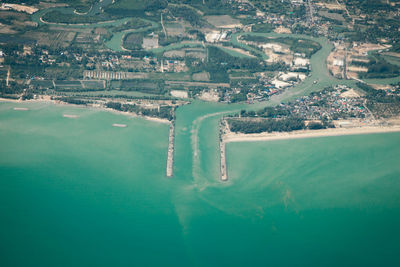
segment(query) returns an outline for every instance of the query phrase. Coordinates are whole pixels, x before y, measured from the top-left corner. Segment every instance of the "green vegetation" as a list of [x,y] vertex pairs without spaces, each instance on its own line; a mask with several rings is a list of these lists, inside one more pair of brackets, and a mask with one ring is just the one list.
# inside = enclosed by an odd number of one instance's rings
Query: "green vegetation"
[[[89,11],[89,10],[95,2],[99,1],[97,0],[65,0],[59,2],[64,2],[68,3],[68,5],[72,7],[77,11],[81,13],[85,13],[85,12]],[[25,0],[23,1],[26,2]]]
[[60,12],[60,11],[55,10],[53,11],[48,12],[42,16],[42,19],[47,22],[54,23],[76,24],[87,24],[110,20],[111,18],[103,14],[101,14],[94,16],[84,16],[73,14],[69,14]]
[[177,4],[186,4],[191,6],[199,10],[205,14],[203,15],[217,15],[232,14],[232,7],[227,1],[215,0],[173,0],[169,2],[171,2]]
[[184,6],[170,6],[169,9],[172,14],[176,17],[180,17],[187,21],[193,26],[199,27],[203,25],[205,23],[204,22],[201,17],[194,9]]
[[273,132],[288,132],[296,130],[300,130],[305,128],[304,120],[300,118],[292,117],[287,118],[279,119],[263,119],[255,121],[256,120],[228,119],[229,126],[232,132],[250,133]]
[[120,90],[125,91],[136,91],[151,94],[157,94],[162,95],[166,93],[166,91],[164,88],[164,81],[162,80],[156,80],[140,79],[136,79],[134,80],[130,80],[114,81],[119,84],[113,86],[120,88]]
[[355,8],[359,9],[363,12],[370,14],[371,13],[382,11],[387,12],[395,10],[389,5],[388,5],[386,1],[366,0],[348,0],[345,5],[348,5],[350,9],[354,9]]
[[124,38],[123,43],[123,47],[130,50],[138,50],[142,48],[143,38],[143,33],[128,33]]
[[231,100],[232,103],[236,103],[243,102],[247,100],[247,96],[246,92],[242,92],[242,90],[240,93],[234,94],[232,95]]
[[51,79],[63,80],[72,79],[78,79],[82,78],[82,72],[83,71],[78,68],[72,68],[54,67],[47,67],[45,70],[45,74],[46,78]]
[[273,31],[274,27],[272,24],[269,24],[266,23],[262,24],[256,24],[252,26],[252,32],[268,33],[272,31]]
[[390,63],[382,56],[375,54],[374,56],[370,57],[370,61],[367,65],[369,71],[365,73],[361,72],[359,74],[360,78],[366,79],[377,78],[388,78],[395,77],[399,75],[400,75],[400,71],[398,66]]
[[143,20],[139,18],[131,18],[130,20],[119,26],[114,27],[111,29],[115,32],[118,32],[131,29],[138,29],[148,27],[152,25],[151,23]]
[[86,105],[91,102],[89,101],[80,99],[73,97],[57,97],[59,98],[55,98],[55,99],[66,103],[78,105]]
[[166,8],[169,3],[165,0],[148,0],[144,1],[140,0],[118,0],[112,4],[108,6],[104,9],[106,13],[113,15],[120,16],[144,16],[144,12],[148,12],[157,11]]
[[140,115],[153,117],[164,118],[169,120],[173,120],[174,118],[174,108],[170,106],[161,106],[159,109],[157,108],[152,109],[144,108],[134,104],[122,104],[118,102],[106,102],[106,107],[120,111],[129,112],[131,112]]
[[262,11],[267,12],[279,14],[288,14],[291,9],[291,5],[281,0],[251,0],[252,3],[258,8]]
[[400,114],[400,95],[391,95],[387,93],[383,90],[379,90],[375,89],[368,85],[363,83],[358,83],[357,86],[365,92],[367,101],[367,107],[378,117],[389,117],[395,114]]
[[259,71],[263,70],[263,62],[256,58],[240,57],[236,57],[229,54],[225,52],[221,49],[213,46],[207,46],[209,59],[206,65],[206,71],[210,73],[210,80],[217,82],[229,82],[229,76],[226,70],[233,69],[246,69],[253,72]]

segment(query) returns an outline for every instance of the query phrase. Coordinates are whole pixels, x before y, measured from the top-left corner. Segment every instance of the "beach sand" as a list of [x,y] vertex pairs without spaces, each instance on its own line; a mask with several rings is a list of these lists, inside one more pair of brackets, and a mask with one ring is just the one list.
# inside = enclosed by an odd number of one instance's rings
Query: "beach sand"
[[263,133],[253,134],[231,133],[233,132],[227,133],[223,136],[224,143],[235,142],[268,141],[290,139],[317,138],[316,137],[338,136],[349,135],[370,134],[377,133],[400,132],[400,125],[394,125],[392,126],[368,126],[349,128],[337,128],[317,130],[304,130],[289,132],[283,132]]

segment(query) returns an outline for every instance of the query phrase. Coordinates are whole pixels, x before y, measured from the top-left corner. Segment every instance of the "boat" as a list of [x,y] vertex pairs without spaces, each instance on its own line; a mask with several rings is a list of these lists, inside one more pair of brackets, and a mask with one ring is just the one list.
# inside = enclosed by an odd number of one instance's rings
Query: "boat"
[[125,124],[112,124],[113,127],[117,127],[124,128],[128,126]]
[[63,114],[63,117],[68,118],[77,118],[80,116],[77,115]]

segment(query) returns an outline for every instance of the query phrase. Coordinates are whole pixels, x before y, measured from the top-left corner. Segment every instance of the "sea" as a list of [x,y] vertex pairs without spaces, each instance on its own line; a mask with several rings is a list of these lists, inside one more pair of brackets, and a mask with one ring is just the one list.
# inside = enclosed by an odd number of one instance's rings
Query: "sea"
[[[238,107],[214,104],[196,103],[179,108],[177,112],[174,176],[168,179],[165,173],[168,143],[168,125],[129,116],[93,109],[43,103],[0,103],[0,266],[400,266],[400,133],[372,134],[258,142],[228,143],[227,158],[229,181],[223,183],[219,178],[218,123],[220,117]],[[128,127],[113,127],[112,124],[124,124]],[[29,110],[14,110],[14,107],[25,107]]]

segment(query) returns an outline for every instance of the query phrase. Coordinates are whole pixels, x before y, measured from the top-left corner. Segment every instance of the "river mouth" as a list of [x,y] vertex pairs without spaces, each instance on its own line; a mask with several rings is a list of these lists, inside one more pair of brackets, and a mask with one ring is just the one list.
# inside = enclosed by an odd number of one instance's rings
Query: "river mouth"
[[[28,262],[35,265],[50,266],[62,261],[72,265],[120,262],[138,265],[215,265],[245,263],[251,258],[255,264],[278,263],[306,265],[323,261],[337,253],[350,252],[331,261],[338,264],[356,261],[367,264],[383,257],[388,265],[397,263],[397,241],[400,235],[397,229],[400,213],[397,193],[400,186],[396,178],[400,170],[395,162],[399,156],[398,133],[362,136],[321,138],[317,140],[287,140],[259,143],[236,143],[227,145],[227,152],[230,181],[222,183],[215,172],[218,168],[215,164],[218,117],[206,115],[221,112],[221,107],[236,109],[241,107],[196,102],[178,111],[175,172],[171,180],[164,177],[168,143],[168,125],[101,111],[36,103],[23,104],[29,110],[22,112],[14,112],[15,103],[0,103],[0,189],[1,211],[8,216],[0,222],[0,232],[7,245],[1,248],[6,253],[1,261],[21,266]],[[198,137],[199,161],[192,162],[193,129]],[[161,258],[149,256],[158,251],[154,243],[162,247]],[[206,256],[213,251],[232,252],[214,257]],[[117,121],[128,126],[122,129],[110,126]],[[65,118],[62,114],[73,114],[79,117],[73,119]],[[73,253],[73,257],[64,255],[66,248]],[[193,118],[202,118],[196,122],[193,126]],[[23,250],[25,257],[17,257]]]

